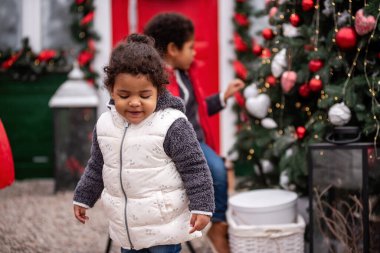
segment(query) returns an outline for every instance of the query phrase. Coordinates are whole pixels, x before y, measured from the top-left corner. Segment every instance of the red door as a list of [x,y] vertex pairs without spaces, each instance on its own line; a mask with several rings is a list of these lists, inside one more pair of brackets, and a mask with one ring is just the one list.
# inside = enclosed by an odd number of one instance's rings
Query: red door
[[[195,27],[195,40],[196,58],[200,63],[204,63],[205,67],[200,69],[200,80],[202,83],[204,92],[208,95],[218,92],[219,88],[218,71],[219,71],[218,60],[218,9],[217,0],[136,0],[137,4],[136,10],[138,19],[137,22],[137,28],[138,32],[142,32],[145,25],[153,16],[161,12],[170,12],[175,11],[183,14],[190,18],[193,22]],[[112,0],[112,23],[113,46],[129,33],[128,16],[128,11],[129,5],[128,0]],[[211,118],[212,129],[215,131],[217,151],[219,151],[220,144],[219,137],[219,114]]]

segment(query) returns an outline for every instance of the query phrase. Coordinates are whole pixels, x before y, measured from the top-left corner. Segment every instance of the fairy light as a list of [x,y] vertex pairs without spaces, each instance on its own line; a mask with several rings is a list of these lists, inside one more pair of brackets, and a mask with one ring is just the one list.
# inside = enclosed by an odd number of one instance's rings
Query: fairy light
[[320,15],[319,6],[320,8],[319,1],[320,0],[317,0],[315,7],[316,26],[315,33],[314,50],[315,51],[317,52],[318,50],[319,31]]

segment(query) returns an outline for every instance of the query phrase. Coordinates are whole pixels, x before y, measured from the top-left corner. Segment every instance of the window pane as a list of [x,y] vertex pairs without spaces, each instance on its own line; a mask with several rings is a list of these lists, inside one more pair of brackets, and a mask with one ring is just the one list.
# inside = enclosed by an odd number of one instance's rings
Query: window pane
[[21,46],[21,7],[22,1],[16,0],[0,0],[0,25],[0,50],[3,50],[11,48],[14,49],[19,49]]
[[61,0],[41,0],[42,16],[42,48],[63,49],[68,52],[72,56],[75,52],[79,46],[72,39],[70,27],[72,20],[72,15],[70,12],[70,6],[73,1]]

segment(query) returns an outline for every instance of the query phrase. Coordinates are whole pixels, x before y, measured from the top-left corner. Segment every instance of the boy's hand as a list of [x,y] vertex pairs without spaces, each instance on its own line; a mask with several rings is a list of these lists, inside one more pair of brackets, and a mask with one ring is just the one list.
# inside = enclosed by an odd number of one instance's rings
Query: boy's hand
[[190,224],[192,227],[190,231],[189,232],[190,234],[196,231],[199,231],[205,228],[206,226],[210,221],[210,219],[211,217],[206,215],[200,214],[192,214],[191,217]]
[[86,214],[86,208],[76,205],[74,205],[74,214],[77,220],[78,220],[82,223],[85,224],[85,221],[89,219],[88,215],[87,217]]
[[227,99],[234,95],[235,93],[236,92],[240,90],[245,86],[244,82],[240,79],[233,79],[229,84],[224,94],[224,101],[227,102]]

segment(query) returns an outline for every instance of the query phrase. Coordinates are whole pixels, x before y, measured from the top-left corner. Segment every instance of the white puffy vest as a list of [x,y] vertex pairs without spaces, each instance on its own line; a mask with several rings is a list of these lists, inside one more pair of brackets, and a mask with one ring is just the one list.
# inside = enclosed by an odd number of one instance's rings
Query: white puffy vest
[[101,196],[109,222],[109,231],[111,239],[122,247],[128,249],[132,247],[136,249],[146,248],[157,245],[176,244],[202,236],[200,231],[189,234],[189,223],[191,214],[188,208],[188,199],[180,176],[172,160],[164,151],[163,144],[168,129],[177,118],[186,117],[182,112],[170,108],[154,113],[139,124],[126,126],[122,117],[112,108],[111,112],[103,113],[97,123],[97,138],[104,159],[103,172],[104,189]]

